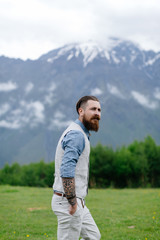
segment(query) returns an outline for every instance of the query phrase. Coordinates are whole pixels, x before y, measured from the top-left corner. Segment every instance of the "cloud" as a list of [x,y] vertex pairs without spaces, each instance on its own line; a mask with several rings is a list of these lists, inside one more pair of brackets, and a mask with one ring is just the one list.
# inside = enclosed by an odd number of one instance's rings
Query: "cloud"
[[155,90],[154,95],[155,98],[159,100],[160,100],[160,88],[157,87]]
[[10,108],[10,105],[7,103],[6,103],[0,106],[0,116],[1,116],[8,112]]
[[59,119],[60,120],[65,118],[66,117],[64,113],[60,111],[56,111],[54,115],[55,120],[56,119]]
[[11,122],[5,121],[7,120],[3,120],[1,121],[0,122],[0,127],[12,129],[17,129],[21,127],[19,122],[15,121]]
[[56,87],[56,84],[53,82],[52,81],[49,87],[48,91],[51,92],[55,91]]
[[136,101],[141,105],[143,106],[154,110],[155,109],[158,107],[158,103],[154,101],[152,101],[149,99],[144,95],[138,92],[134,91],[132,91],[131,94]]
[[[36,126],[45,122],[44,107],[42,103],[38,101],[27,103],[29,102],[21,101],[20,104],[19,108],[12,110],[7,116],[5,120],[0,121],[0,127],[15,129],[21,128],[27,126],[32,127],[36,127]],[[9,107],[10,106],[7,105],[3,106],[3,113],[9,109]]]
[[53,119],[50,124],[49,129],[51,130],[58,129],[56,128],[61,129],[65,127],[69,126],[69,125],[72,121],[71,120],[65,121],[67,120]]
[[26,95],[27,94],[31,92],[34,87],[34,84],[31,82],[29,82],[26,87],[25,90]]
[[97,88],[95,88],[91,90],[91,95],[99,96],[100,95],[103,93],[101,89]]
[[160,19],[160,6],[158,0],[154,1],[137,1],[139,0],[133,1],[122,0],[106,1],[100,0],[96,7],[93,3],[93,6],[96,11],[96,21],[95,21],[97,32],[96,34],[99,36],[99,40],[102,41],[101,37],[103,33],[103,38],[105,42],[108,36],[113,36],[122,38],[133,41],[139,43],[142,47],[146,49],[150,49],[159,50],[159,46],[160,40],[158,33],[158,24],[157,19]]
[[3,92],[7,92],[12,91],[18,88],[17,84],[10,81],[6,83],[0,83],[0,91]]
[[24,101],[23,101],[19,104],[21,105],[23,110],[26,114],[26,116],[29,116],[25,119],[29,119],[31,123],[31,126],[34,126],[38,124],[36,123],[43,123],[45,119],[44,112],[44,107],[42,103],[38,101],[28,103]]
[[56,89],[56,84],[53,82],[51,82],[51,83],[47,90],[47,94],[44,99],[44,103],[50,105],[51,107],[54,103],[54,93],[53,93]]
[[47,104],[51,106],[53,105],[53,96],[54,96],[52,92],[49,92],[45,97],[44,101],[46,105]]
[[40,0],[6,0],[0,0],[0,13],[1,31],[0,48],[1,54],[4,54],[8,56],[20,57],[24,59],[29,58],[35,59],[44,53],[68,43],[80,41],[81,42],[90,40],[102,42],[105,44],[107,38],[113,36],[137,42],[145,49],[153,49],[159,52],[160,48],[159,24],[160,20],[160,7],[159,0],[140,0],[129,1],[127,0],[116,0],[112,1],[108,0],[80,0],[68,0],[67,2],[64,0],[54,1],[48,0],[44,1]]
[[[54,0],[54,5],[50,0],[46,3],[43,1],[33,0],[23,1],[16,0],[13,2],[12,0],[8,0],[8,5],[3,1],[1,5],[0,15],[0,20],[3,24],[2,29],[5,29],[2,35],[3,39],[1,37],[1,49],[7,49],[8,45],[8,53],[14,55],[15,55],[17,50],[17,56],[20,55],[25,59],[31,55],[31,58],[35,58],[48,51],[70,41],[74,41],[80,38],[82,39],[91,27],[90,21],[89,20],[90,16],[90,12],[86,11],[85,8],[81,9],[76,5],[76,7],[74,3],[71,8],[66,7],[65,1],[61,1],[62,4],[56,4]],[[12,38],[12,44],[10,43]]]
[[58,110],[58,111],[55,112],[54,115],[53,119],[50,121],[49,129],[51,130],[58,129],[56,128],[61,129],[68,126],[72,121],[70,120],[66,120],[66,115],[62,112]]
[[107,88],[109,92],[117,97],[122,98],[124,98],[123,94],[121,93],[117,87],[110,84],[107,84]]

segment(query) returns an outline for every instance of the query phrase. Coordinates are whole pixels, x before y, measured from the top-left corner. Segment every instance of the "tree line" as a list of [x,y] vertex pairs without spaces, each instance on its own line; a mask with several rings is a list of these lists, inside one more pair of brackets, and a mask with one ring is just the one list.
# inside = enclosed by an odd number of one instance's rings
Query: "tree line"
[[[129,187],[127,188],[148,187],[160,187],[160,146],[157,146],[154,140],[148,135],[143,141],[135,141],[128,146],[123,146],[115,150],[114,151],[112,147],[104,146],[99,143],[96,147],[91,147],[90,159],[89,188],[104,188],[109,187],[118,188],[122,188]],[[46,163],[42,160],[38,163],[31,163],[27,165],[22,166],[17,163],[15,163],[10,166],[6,164],[3,169],[0,170],[0,184],[4,184],[24,186],[52,187],[53,182],[54,178],[54,168],[55,170],[54,162]]]

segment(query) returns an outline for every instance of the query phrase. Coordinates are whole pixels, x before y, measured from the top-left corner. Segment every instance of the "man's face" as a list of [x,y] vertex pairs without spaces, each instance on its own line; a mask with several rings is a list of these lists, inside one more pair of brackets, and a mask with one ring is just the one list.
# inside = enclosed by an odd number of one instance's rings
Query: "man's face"
[[84,125],[88,130],[95,131],[97,132],[99,128],[99,121],[101,117],[101,107],[99,102],[97,101],[92,100],[88,100],[85,106],[83,107],[85,108],[81,108],[79,112],[80,116],[80,119]]

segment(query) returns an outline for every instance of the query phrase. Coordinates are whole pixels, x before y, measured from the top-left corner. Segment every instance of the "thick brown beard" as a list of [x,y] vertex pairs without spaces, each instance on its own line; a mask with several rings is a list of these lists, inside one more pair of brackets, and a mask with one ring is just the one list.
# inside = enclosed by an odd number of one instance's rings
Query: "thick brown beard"
[[[99,119],[95,117],[96,118],[93,118],[89,121],[85,119],[87,118],[83,117],[83,123],[84,125],[88,130],[97,132],[99,128],[99,121]],[[93,119],[97,119],[98,121],[94,122],[96,123],[91,122],[91,120],[95,120]]]

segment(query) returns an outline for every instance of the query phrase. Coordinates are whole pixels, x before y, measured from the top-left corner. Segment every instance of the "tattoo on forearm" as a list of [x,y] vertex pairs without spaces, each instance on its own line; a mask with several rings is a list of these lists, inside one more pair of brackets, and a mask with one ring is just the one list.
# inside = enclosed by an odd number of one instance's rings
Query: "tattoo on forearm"
[[77,201],[76,197],[75,188],[75,179],[73,178],[62,178],[63,186],[66,197],[68,200],[68,201],[71,205],[75,205]]

